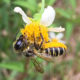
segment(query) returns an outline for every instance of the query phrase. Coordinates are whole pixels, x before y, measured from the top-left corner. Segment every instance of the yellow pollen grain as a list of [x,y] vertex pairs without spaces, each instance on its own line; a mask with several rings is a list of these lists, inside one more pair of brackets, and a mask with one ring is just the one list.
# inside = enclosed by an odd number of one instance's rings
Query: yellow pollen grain
[[32,23],[25,26],[25,28],[21,29],[22,36],[23,34],[24,36],[27,35],[27,36],[30,41],[34,41],[34,36],[36,40],[37,41],[41,42],[41,38],[40,33],[42,34],[45,42],[49,41],[48,35],[48,31],[47,27],[46,27],[42,25],[37,22],[33,21]]
[[45,48],[49,48],[54,47],[58,48],[59,47],[65,48],[67,51],[67,46],[64,44],[60,42],[50,42],[48,43],[44,43],[43,46]]
[[52,40],[53,42],[57,42],[60,41],[56,38],[53,38]]

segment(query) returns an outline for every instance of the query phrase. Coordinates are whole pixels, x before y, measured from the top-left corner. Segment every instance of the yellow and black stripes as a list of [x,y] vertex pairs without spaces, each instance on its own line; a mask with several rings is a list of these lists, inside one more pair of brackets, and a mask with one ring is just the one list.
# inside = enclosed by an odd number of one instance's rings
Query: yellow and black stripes
[[59,48],[52,47],[54,48],[47,48],[45,49],[45,53],[52,56],[57,56],[62,55],[66,52],[65,48],[57,47]]

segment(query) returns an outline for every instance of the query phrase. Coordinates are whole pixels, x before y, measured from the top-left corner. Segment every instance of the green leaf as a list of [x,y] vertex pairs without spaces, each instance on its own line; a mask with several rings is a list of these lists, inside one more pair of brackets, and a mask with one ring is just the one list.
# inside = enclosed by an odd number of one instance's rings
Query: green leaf
[[45,4],[45,0],[42,0],[41,10],[40,13],[42,14],[44,10]]
[[42,13],[44,12],[45,2],[45,0],[42,0],[41,9],[39,13],[37,13],[33,16],[34,20],[36,20],[40,21]]
[[38,9],[38,5],[36,0],[27,0],[27,3],[31,6],[29,7],[33,7],[36,11]]
[[0,63],[0,68],[4,68],[12,70],[15,70],[20,72],[24,72],[24,65],[20,62],[4,62]]
[[30,0],[26,1],[15,1],[14,4],[17,5],[30,9],[33,13],[34,11],[35,13],[37,6],[33,1],[35,0],[32,0],[30,3]]
[[39,13],[37,13],[33,16],[34,20],[40,21],[41,17],[41,14]]
[[70,37],[72,33],[72,32],[74,25],[73,27],[73,23],[69,22],[66,22],[66,38],[68,41]]
[[5,3],[10,4],[10,0],[3,0]]
[[59,8],[57,8],[56,11],[58,13],[62,16],[69,19],[71,18],[71,14],[66,10]]
[[53,5],[54,4],[56,0],[46,0],[46,4],[49,5]]
[[77,4],[76,5],[76,0],[69,0],[70,4],[71,4],[72,8],[76,8]]
[[80,42],[78,40],[76,47],[76,54],[77,52],[77,55],[80,50]]
[[[1,18],[2,24],[2,28],[5,28],[7,31],[9,28],[9,14],[7,10],[7,6],[5,4],[1,11]],[[5,15],[5,16],[4,17],[4,15]],[[0,23],[1,23],[1,22],[0,21]]]

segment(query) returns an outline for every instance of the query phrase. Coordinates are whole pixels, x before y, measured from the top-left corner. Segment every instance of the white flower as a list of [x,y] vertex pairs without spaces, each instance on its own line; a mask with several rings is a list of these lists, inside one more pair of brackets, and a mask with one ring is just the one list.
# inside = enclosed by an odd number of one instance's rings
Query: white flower
[[[55,18],[55,12],[54,8],[53,8],[50,6],[49,6],[46,8],[45,9],[43,13],[41,18],[40,23],[41,24],[47,27],[48,26],[50,26],[53,22]],[[25,23],[30,24],[32,22],[24,12],[20,7],[15,7],[14,10],[14,12],[18,13],[22,15],[22,18]],[[58,27],[54,28],[49,28],[49,31],[57,32],[61,32],[65,31],[65,28],[63,28],[60,26],[61,27],[56,28]]]
[[31,22],[29,18],[28,17],[20,7],[15,7],[14,10],[14,12],[18,13],[22,15],[22,18],[25,23],[30,24]]
[[52,39],[58,39],[58,41],[65,44],[66,42],[60,39],[62,39],[64,35],[63,33],[58,33],[57,35],[53,32],[49,32],[49,37]]
[[55,12],[54,8],[53,8],[50,6],[49,6],[46,8],[45,9],[42,15],[40,23],[46,26],[50,26],[53,22],[55,18]]
[[[55,10],[50,6],[49,6],[46,8],[45,9],[42,15],[40,22],[41,24],[46,26],[50,26],[54,20],[55,16]],[[30,19],[28,17],[20,7],[15,7],[14,10],[14,12],[21,14],[22,16],[23,21],[28,24],[31,23]]]

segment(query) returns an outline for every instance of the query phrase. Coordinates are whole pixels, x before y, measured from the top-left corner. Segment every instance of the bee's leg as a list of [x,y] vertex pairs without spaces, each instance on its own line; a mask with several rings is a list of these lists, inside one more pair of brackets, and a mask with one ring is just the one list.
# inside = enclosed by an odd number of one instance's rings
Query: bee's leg
[[44,39],[42,33],[40,31],[40,36],[42,41],[41,41],[40,45],[35,42],[37,42],[35,38],[34,34],[33,32],[34,41],[34,45],[37,50],[39,50],[41,48],[44,41]]
[[34,45],[37,50],[40,49],[38,47],[40,46],[35,42],[37,42],[35,38],[34,34],[33,32],[34,41]]
[[[42,33],[40,32],[40,36],[42,40],[40,45],[39,46],[39,50],[41,48],[44,41],[44,39]],[[41,32],[41,29],[39,25],[39,29]]]
[[23,55],[27,57],[32,57],[36,54],[33,54],[33,51],[30,47],[27,51],[27,49],[22,52]]
[[41,48],[44,41],[44,39],[42,33],[40,33],[41,39],[42,39],[41,43],[39,47],[39,50]]
[[44,53],[39,53],[35,50],[34,49],[34,54],[39,57],[47,61],[53,62],[53,58],[51,56],[47,55]]
[[34,39],[34,45],[37,50],[39,50],[41,48],[44,41],[43,35],[40,33],[40,35],[42,40],[40,44],[40,45],[36,43],[35,36]]

